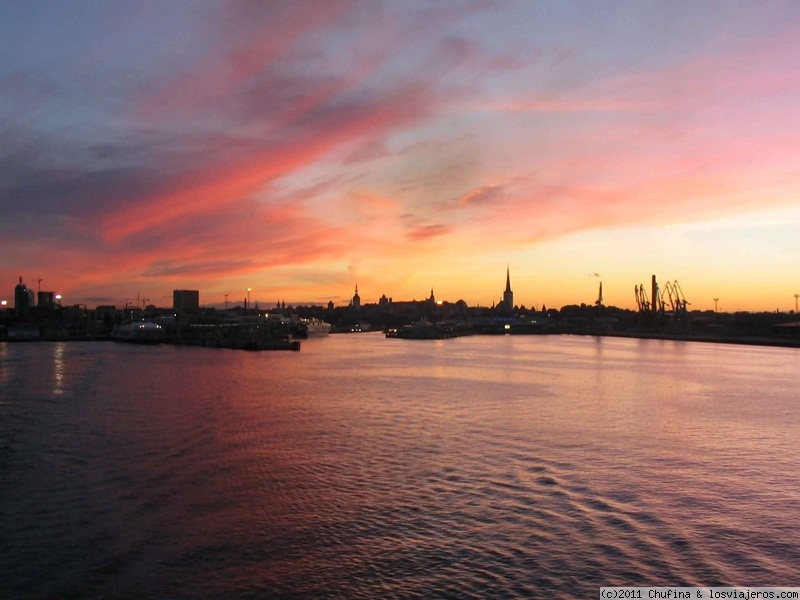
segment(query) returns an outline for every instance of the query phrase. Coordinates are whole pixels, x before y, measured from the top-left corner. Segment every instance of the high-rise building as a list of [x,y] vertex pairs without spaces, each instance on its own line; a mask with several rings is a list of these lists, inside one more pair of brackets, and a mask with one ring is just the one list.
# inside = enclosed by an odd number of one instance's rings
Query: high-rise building
[[199,291],[193,290],[173,290],[173,309],[175,313],[179,313],[190,312],[199,310]]
[[18,315],[22,315],[26,314],[33,304],[32,298],[33,290],[29,290],[22,280],[20,275],[18,284],[15,288],[15,309]]
[[46,291],[39,291],[37,295],[37,306],[41,307],[45,307],[52,308],[55,304],[55,296],[54,292]]

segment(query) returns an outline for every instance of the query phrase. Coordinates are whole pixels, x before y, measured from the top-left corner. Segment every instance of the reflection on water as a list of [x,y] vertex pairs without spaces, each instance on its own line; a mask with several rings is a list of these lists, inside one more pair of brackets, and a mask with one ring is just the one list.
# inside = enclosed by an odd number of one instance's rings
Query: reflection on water
[[[0,390],[9,384],[11,377],[11,363],[10,358],[9,345],[5,343],[0,343],[0,385]],[[4,403],[4,399],[0,397],[0,403]]]
[[800,555],[800,468],[798,464],[800,353],[794,350],[580,337],[479,337],[427,342],[386,340],[375,333],[305,341],[301,353],[257,353],[165,346],[144,348],[102,343],[0,345],[1,421],[5,425],[0,442],[0,563],[11,567],[0,588],[3,597],[140,597],[213,598],[242,597],[537,597],[546,591],[556,597],[595,597],[599,585],[792,585]]
[[53,352],[53,394],[60,395],[63,391],[63,381],[66,367],[65,362],[66,344],[63,342],[58,342],[53,345],[54,354]]

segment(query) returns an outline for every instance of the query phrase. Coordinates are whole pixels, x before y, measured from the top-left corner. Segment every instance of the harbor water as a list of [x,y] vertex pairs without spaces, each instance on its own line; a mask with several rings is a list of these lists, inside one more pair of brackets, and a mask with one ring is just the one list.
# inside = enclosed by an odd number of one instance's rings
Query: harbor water
[[597,598],[599,586],[800,586],[800,351],[789,349],[649,340],[563,336],[466,337],[441,341],[389,340],[373,332],[304,340],[300,352],[253,352],[163,345],[146,347],[109,342],[0,344],[0,598]]

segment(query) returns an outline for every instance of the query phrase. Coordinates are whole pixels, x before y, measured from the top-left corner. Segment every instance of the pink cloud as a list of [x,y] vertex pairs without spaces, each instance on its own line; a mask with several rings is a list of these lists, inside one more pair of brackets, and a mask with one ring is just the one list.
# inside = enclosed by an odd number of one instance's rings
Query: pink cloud
[[208,18],[210,29],[205,35],[208,52],[183,73],[166,81],[153,93],[144,98],[137,107],[137,114],[157,122],[169,116],[185,118],[187,111],[205,110],[229,97],[251,82],[283,55],[305,35],[336,20],[348,6],[348,2],[313,1],[300,3],[279,3],[243,2],[221,5],[218,14],[210,14]]
[[[673,177],[651,178],[646,184],[605,186],[536,183],[509,189],[503,201],[482,209],[471,217],[462,232],[480,230],[482,236],[493,234],[499,239],[519,244],[537,243],[582,231],[634,226],[685,222],[689,220],[708,219],[729,212],[746,209],[748,205],[730,201],[737,188],[731,182],[715,177],[674,178]],[[713,200],[726,197],[727,201],[723,206]],[[754,208],[758,203],[754,200],[748,207]]]
[[356,215],[360,218],[365,218],[371,220],[386,220],[399,213],[401,207],[399,203],[389,197],[379,193],[360,191],[355,191],[346,195],[341,202],[342,208],[352,215]]
[[[542,240],[583,230],[696,221],[795,203],[798,194],[797,171],[791,160],[800,147],[794,99],[800,102],[800,78],[792,57],[798,53],[795,33],[770,39],[744,42],[733,53],[697,56],[657,70],[618,73],[613,76],[584,81],[571,87],[518,95],[516,99],[495,99],[488,106],[499,111],[581,112],[586,114],[560,136],[551,135],[528,169],[540,174],[536,183],[509,186],[503,197],[493,199],[491,210],[482,211],[469,193],[458,201],[460,206],[478,211],[469,227],[515,231],[515,239]],[[483,179],[494,181],[497,176],[488,171]],[[477,186],[474,192],[478,198],[485,187]]]
[[[144,198],[120,208],[102,222],[101,226],[105,240],[116,243],[132,234],[190,213],[207,210],[222,204],[228,204],[253,192],[265,184],[310,164],[337,146],[365,136],[385,135],[394,130],[427,118],[439,103],[439,98],[432,90],[422,85],[410,85],[387,93],[368,102],[329,106],[308,116],[309,131],[294,138],[266,145],[250,155],[226,164],[206,164],[200,174],[188,176],[174,184],[171,191]],[[226,138],[220,142],[226,146],[230,141]],[[214,151],[212,145],[210,151],[213,157]]]
[[424,241],[451,233],[454,229],[448,225],[440,224],[432,224],[428,225],[420,226],[415,227],[406,233],[406,237],[410,240],[415,241]]
[[487,185],[473,190],[462,196],[457,199],[456,203],[463,206],[468,205],[478,205],[491,203],[503,197],[505,191],[503,186],[497,185]]
[[[796,33],[792,32],[765,40],[761,38],[745,42],[729,53],[711,53],[689,57],[681,62],[644,70],[631,70],[593,78],[583,78],[571,85],[522,93],[516,97],[491,100],[486,106],[492,110],[518,112],[685,112],[718,110],[722,107],[757,103],[787,94],[800,92],[800,74],[795,67],[798,39]],[[579,54],[572,48],[564,57],[571,60]]]
[[[265,205],[250,199],[203,213],[186,214],[167,223],[152,227],[132,235],[110,253],[93,253],[90,249],[67,248],[59,250],[58,272],[46,277],[61,292],[73,297],[73,290],[113,286],[122,289],[126,286],[134,291],[179,285],[206,287],[213,279],[243,277],[255,272],[289,266],[296,268],[323,259],[346,255],[355,243],[348,229],[329,226],[323,221],[308,214],[301,205]],[[125,273],[125,283],[120,282],[120,273]],[[40,252],[47,252],[46,248],[39,245]]]

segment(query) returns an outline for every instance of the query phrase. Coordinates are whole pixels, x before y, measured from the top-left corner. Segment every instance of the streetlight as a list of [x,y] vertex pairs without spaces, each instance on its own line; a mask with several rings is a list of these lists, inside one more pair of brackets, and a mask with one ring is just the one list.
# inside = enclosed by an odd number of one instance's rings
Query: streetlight
[[61,303],[62,295],[59,294],[55,296],[55,298],[57,302],[58,306],[61,306]]
[[795,315],[797,315],[798,311],[798,298],[800,298],[800,294],[795,294],[794,296],[796,305],[795,310]]
[[718,312],[718,304],[719,298],[714,298],[715,306],[715,312]]
[[227,312],[228,308],[228,300],[229,294],[224,294],[225,300],[225,309]]

